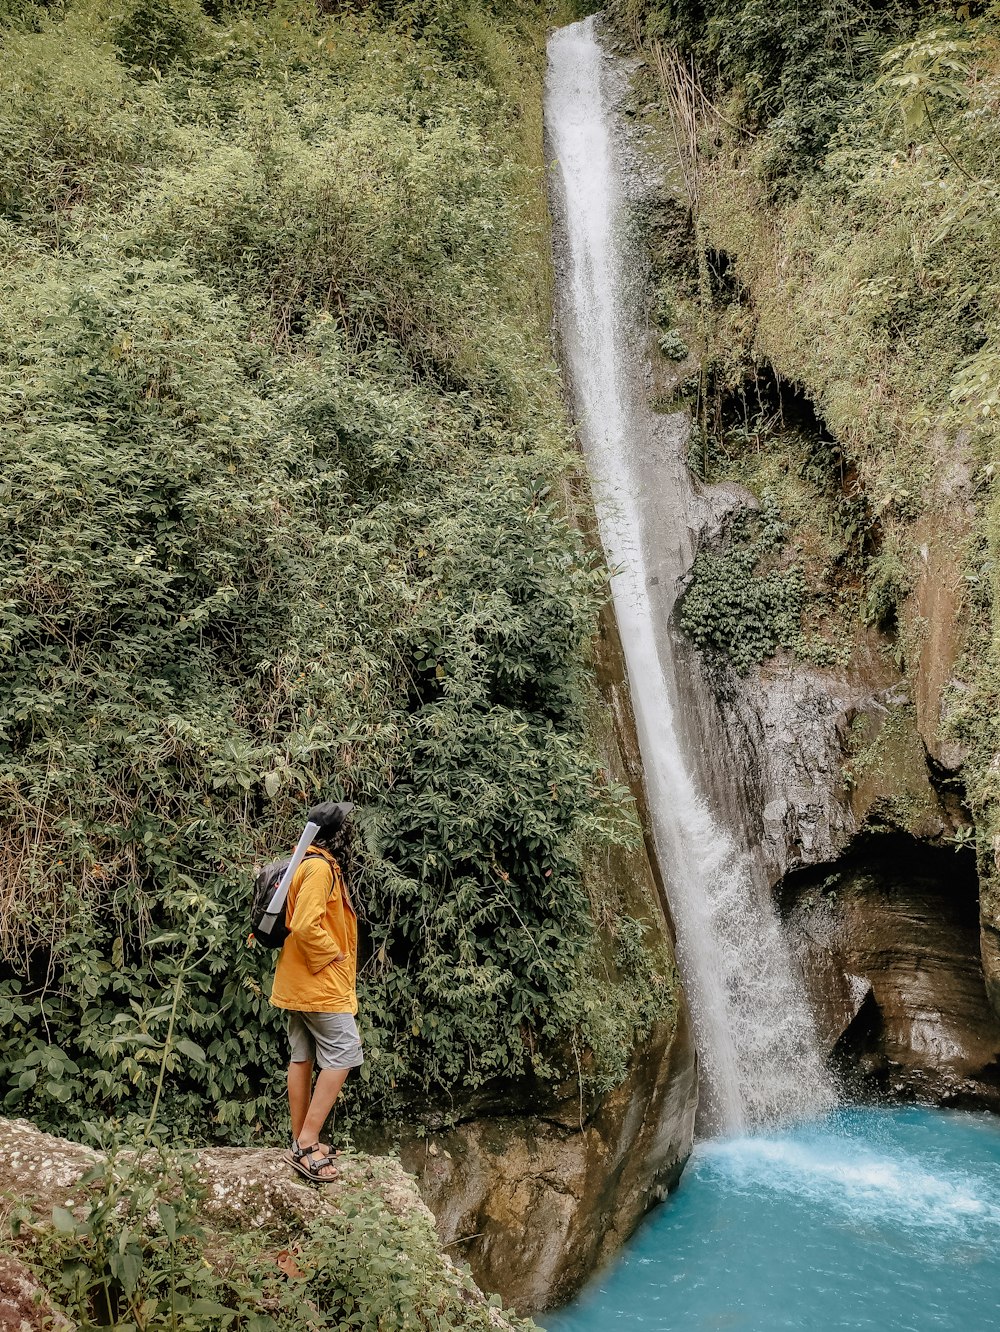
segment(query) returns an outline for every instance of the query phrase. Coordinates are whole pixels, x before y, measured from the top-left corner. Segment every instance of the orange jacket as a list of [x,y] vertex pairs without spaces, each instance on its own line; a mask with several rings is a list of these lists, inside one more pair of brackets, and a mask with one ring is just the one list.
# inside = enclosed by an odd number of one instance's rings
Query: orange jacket
[[305,1012],[356,1013],[357,918],[347,894],[339,865],[333,855],[315,846],[293,876],[286,903],[286,917],[289,933],[280,953],[271,994],[271,1003],[277,1007]]

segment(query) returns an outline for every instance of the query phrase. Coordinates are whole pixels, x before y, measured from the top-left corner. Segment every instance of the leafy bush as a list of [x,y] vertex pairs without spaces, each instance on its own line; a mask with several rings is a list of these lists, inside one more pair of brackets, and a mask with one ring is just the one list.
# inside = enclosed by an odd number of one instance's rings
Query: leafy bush
[[[193,1162],[161,1147],[140,1154],[118,1148],[84,1175],[65,1206],[54,1207],[50,1217],[17,1216],[14,1237],[20,1256],[32,1264],[52,1301],[84,1332],[103,1327],[130,1332],[317,1332],[351,1327],[364,1332],[488,1332],[496,1326],[497,1296],[486,1303],[467,1275],[443,1259],[431,1218],[416,1208],[403,1214],[389,1208],[376,1182],[355,1177],[338,1183],[338,1211],[316,1218],[275,1261],[288,1237],[264,1231],[238,1233],[217,1222],[209,1229],[200,1212],[205,1193]],[[535,1326],[507,1312],[504,1325],[529,1332]]]
[[625,914],[616,918],[611,933],[613,946],[610,966],[602,965],[595,951],[585,967],[588,980],[580,990],[580,1003],[585,1014],[589,1051],[585,1051],[580,1090],[599,1094],[622,1083],[638,1042],[656,1022],[674,1023],[679,992],[679,979],[673,959],[651,947],[645,923]]
[[741,122],[754,132],[768,128],[765,174],[778,181],[812,168],[868,78],[877,70],[879,55],[909,33],[924,7],[920,0],[908,0],[889,9],[871,0],[853,0],[838,6],[808,7],[796,0],[612,0],[611,11],[645,40],[659,40],[676,46],[683,55],[693,57],[711,93],[718,96],[737,90]]
[[[231,1268],[227,1282],[205,1259],[207,1236],[196,1215],[203,1193],[191,1166],[162,1149],[137,1161],[132,1154],[114,1153],[84,1174],[66,1206],[54,1207],[50,1219],[38,1218],[26,1227],[27,1216],[17,1218],[14,1237],[25,1245],[25,1256],[33,1260],[51,1298],[82,1328],[169,1328],[173,1332],[196,1332],[228,1326],[247,1326],[244,1320],[261,1306],[264,1283],[248,1263],[238,1275]],[[231,1298],[233,1287],[242,1285],[237,1300]]]
[[[487,1305],[472,1296],[472,1283],[468,1273],[446,1272],[431,1219],[415,1213],[405,1218],[394,1214],[376,1192],[358,1188],[345,1190],[341,1210],[333,1218],[314,1224],[297,1260],[304,1272],[301,1293],[324,1312],[320,1327],[339,1328],[346,1326],[366,1332],[447,1332],[453,1329],[467,1329],[471,1332],[494,1332],[500,1301],[495,1295]],[[534,1325],[506,1313],[505,1317],[512,1328],[534,1329]]]
[[908,569],[895,541],[886,542],[874,559],[869,562],[866,572],[866,617],[869,622],[888,632],[895,630],[900,608],[912,586],[912,574]]
[[244,946],[250,868],[293,839],[304,808],[320,794],[348,794],[360,808],[357,884],[372,947],[361,976],[363,1030],[371,1056],[344,1101],[348,1115],[381,1115],[502,1076],[555,1073],[571,1040],[587,1042],[581,968],[595,931],[580,872],[585,849],[630,838],[634,819],[623,791],[603,783],[586,727],[587,645],[606,579],[549,490],[573,460],[548,347],[537,89],[544,58],[542,12],[456,6],[442,37],[428,7],[331,15],[280,4],[251,16],[235,8],[202,19],[204,43],[187,50],[183,5],[160,23],[158,78],[136,68],[140,23],[127,58],[113,55],[123,18],[87,1],[12,39],[0,124],[3,145],[0,400],[8,428],[0,481],[7,522],[0,537],[0,734],[4,798],[0,1070],[8,1107],[52,1126],[146,1109],[170,1018],[163,999],[182,981],[164,1103],[174,1127],[194,1137],[252,1135],[277,1122],[285,1049],[265,997],[269,961]]
[[780,647],[793,648],[800,638],[804,588],[800,570],[760,566],[772,561],[783,545],[784,532],[774,508],[766,508],[759,514],[747,510],[733,522],[730,544],[722,551],[701,551],[696,558],[687,590],[679,603],[680,628],[702,649],[717,653],[729,661],[737,672],[745,674],[775,653]]
[[658,346],[663,355],[674,361],[681,361],[687,357],[689,349],[678,329],[673,328],[662,334],[658,339]]
[[150,70],[163,71],[174,62],[191,60],[203,39],[204,17],[196,0],[137,0],[119,18],[113,30],[115,45],[123,60],[131,65]]

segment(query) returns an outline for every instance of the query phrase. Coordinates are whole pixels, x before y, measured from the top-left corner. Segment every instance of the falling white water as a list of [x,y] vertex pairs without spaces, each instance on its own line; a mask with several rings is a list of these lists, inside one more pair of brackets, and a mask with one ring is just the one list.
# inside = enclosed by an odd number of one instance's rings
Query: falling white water
[[685,683],[678,679],[668,624],[678,585],[692,561],[690,519],[696,500],[683,459],[683,422],[675,416],[659,427],[647,405],[643,374],[643,344],[629,303],[624,177],[616,153],[608,101],[608,62],[597,44],[593,17],[558,31],[550,38],[545,120],[559,186],[554,199],[561,332],[579,430],[585,448],[605,551],[611,568],[614,603],[626,658],[656,842],[678,931],[678,954],[702,1065],[702,1095],[712,1130],[735,1132],[823,1110],[833,1102],[832,1088],[817,1048],[809,1012],[766,889],[755,881],[754,869],[704,803],[682,751],[673,715]]

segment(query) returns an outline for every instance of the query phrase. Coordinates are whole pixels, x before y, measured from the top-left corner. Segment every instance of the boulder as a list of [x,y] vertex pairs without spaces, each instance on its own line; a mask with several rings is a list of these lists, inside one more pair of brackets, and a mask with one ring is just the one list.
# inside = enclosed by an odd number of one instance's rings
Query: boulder
[[[190,1154],[198,1182],[206,1195],[198,1211],[210,1239],[234,1230],[260,1235],[263,1261],[277,1261],[283,1244],[301,1234],[311,1222],[339,1212],[341,1195],[359,1184],[375,1191],[391,1214],[405,1218],[417,1216],[433,1227],[433,1217],[420,1197],[414,1180],[394,1158],[347,1154],[339,1159],[340,1182],[332,1187],[315,1187],[293,1172],[282,1150],[206,1149]],[[84,1146],[37,1130],[28,1121],[0,1119],[0,1225],[5,1227],[14,1208],[24,1204],[42,1218],[55,1206],[78,1209],[83,1195],[74,1187],[82,1175],[100,1161],[100,1154]],[[46,1328],[53,1332],[71,1332],[71,1324],[52,1312],[44,1294],[14,1248],[0,1259],[0,1328],[29,1332]],[[489,1319],[498,1332],[514,1332],[516,1324],[487,1301],[449,1255],[440,1254],[441,1268],[464,1304],[488,1308]]]
[[73,1332],[74,1325],[54,1309],[31,1271],[13,1255],[0,1253],[0,1327],[7,1332]]

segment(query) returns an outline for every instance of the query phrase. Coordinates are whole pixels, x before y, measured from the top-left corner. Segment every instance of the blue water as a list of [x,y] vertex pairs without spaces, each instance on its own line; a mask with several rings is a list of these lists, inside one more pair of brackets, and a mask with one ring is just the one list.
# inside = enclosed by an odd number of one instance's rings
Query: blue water
[[676,1194],[649,1216],[614,1266],[595,1280],[571,1306],[540,1318],[548,1332],[611,1332],[636,1328],[648,1332],[775,1332],[779,1329],[850,1330],[990,1332],[1000,1327],[1000,1120],[989,1116],[909,1108],[883,1111],[842,1110],[820,1122],[754,1137],[706,1142],[697,1147]]

